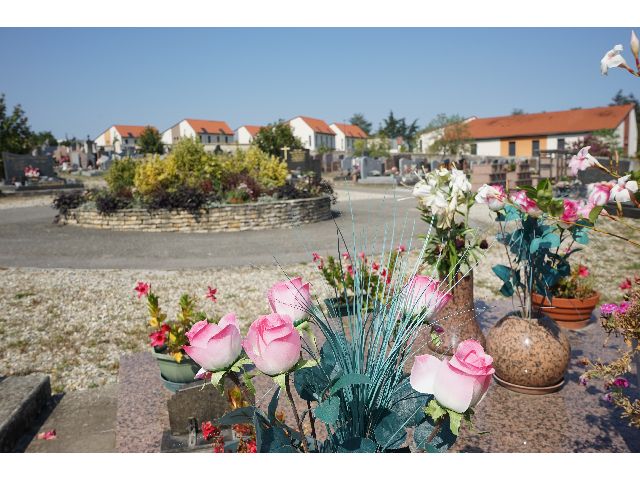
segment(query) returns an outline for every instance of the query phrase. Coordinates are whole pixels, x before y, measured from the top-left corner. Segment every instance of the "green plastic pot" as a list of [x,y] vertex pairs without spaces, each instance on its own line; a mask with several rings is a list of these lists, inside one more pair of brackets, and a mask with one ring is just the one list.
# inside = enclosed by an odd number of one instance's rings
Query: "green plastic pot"
[[[345,317],[354,312],[353,305],[353,297],[347,297],[347,303],[345,303],[345,297],[335,297],[331,298],[328,298],[324,300],[325,305],[329,308],[329,315],[336,318],[341,317]],[[370,303],[372,304],[367,310],[367,312],[372,312],[374,308],[373,307],[373,302]]]
[[172,356],[165,353],[153,351],[153,355],[157,362],[163,379],[171,383],[186,384],[194,382],[194,378],[200,368],[189,356],[183,355],[182,361],[178,364]]

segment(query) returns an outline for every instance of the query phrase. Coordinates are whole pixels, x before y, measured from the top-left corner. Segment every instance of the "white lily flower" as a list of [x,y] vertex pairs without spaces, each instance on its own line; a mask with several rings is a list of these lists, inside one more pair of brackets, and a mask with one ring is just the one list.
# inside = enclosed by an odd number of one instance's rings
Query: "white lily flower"
[[462,171],[454,168],[451,172],[451,176],[450,183],[452,187],[454,194],[457,192],[466,193],[471,190],[471,184],[468,180],[465,173]]
[[609,68],[619,67],[627,64],[621,54],[623,48],[621,44],[619,44],[614,46],[614,48],[606,53],[601,61],[601,73],[606,76]]
[[638,182],[634,180],[629,181],[630,175],[626,175],[618,179],[618,182],[611,189],[611,194],[610,199],[620,203],[628,202],[631,201],[631,195],[636,193],[638,190]]

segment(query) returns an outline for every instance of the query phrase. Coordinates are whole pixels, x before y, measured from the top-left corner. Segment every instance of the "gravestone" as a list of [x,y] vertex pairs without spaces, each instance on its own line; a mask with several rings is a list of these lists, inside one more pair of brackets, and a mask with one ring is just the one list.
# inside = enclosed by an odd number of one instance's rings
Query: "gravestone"
[[353,158],[351,157],[346,157],[341,160],[341,169],[345,171],[351,170],[353,167]]
[[322,173],[322,163],[321,156],[315,158],[310,155],[309,150],[303,149],[290,150],[285,158],[289,170],[298,170],[301,174],[305,174],[307,172],[314,172],[316,180],[320,180]]
[[373,172],[377,172],[381,175],[384,171],[384,161],[368,157],[362,157],[361,164],[361,178],[364,179],[372,175]]
[[29,166],[38,168],[40,172],[40,177],[55,177],[54,166],[54,159],[51,157],[14,154],[5,152],[2,155],[3,159],[5,176],[4,181],[8,184],[12,184],[15,182],[23,182],[25,178],[24,169]]

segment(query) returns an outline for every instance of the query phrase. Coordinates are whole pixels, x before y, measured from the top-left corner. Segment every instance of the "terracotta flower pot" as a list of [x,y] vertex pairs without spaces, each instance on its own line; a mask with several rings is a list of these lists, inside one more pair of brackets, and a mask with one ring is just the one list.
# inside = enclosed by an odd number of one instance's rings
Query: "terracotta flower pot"
[[534,311],[538,311],[554,320],[562,327],[569,329],[580,329],[586,326],[590,319],[593,311],[599,302],[601,294],[597,293],[584,299],[551,297],[551,301],[542,295],[536,293],[532,293],[532,303]]
[[542,394],[551,393],[560,389],[564,382],[564,375],[569,363],[571,350],[568,339],[556,323],[546,317],[527,319],[511,314],[499,320],[489,331],[487,337],[487,351],[493,358],[493,365],[496,370],[494,376],[497,382],[506,388],[520,393],[533,394]]
[[431,333],[430,329],[424,329],[423,335],[429,335],[428,348],[433,352],[446,355],[453,355],[459,343],[468,339],[473,339],[479,342],[484,348],[487,344],[481,329],[476,320],[473,289],[473,271],[466,276],[451,290],[452,298],[436,316],[436,323],[443,328],[444,332],[438,334],[441,343],[437,345],[430,340]]

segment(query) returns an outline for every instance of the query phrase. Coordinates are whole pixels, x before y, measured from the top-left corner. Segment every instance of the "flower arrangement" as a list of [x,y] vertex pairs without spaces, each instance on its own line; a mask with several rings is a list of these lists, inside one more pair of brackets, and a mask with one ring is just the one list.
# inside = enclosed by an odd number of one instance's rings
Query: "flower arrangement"
[[[508,297],[516,295],[519,301],[523,318],[532,318],[531,294],[535,292],[549,298],[555,288],[564,288],[559,285],[562,279],[571,276],[570,257],[581,249],[575,244],[582,245],[589,243],[588,229],[593,227],[599,211],[599,207],[595,207],[588,202],[553,198],[551,183],[546,179],[539,182],[537,187],[520,187],[512,191],[505,191],[502,187],[485,185],[479,189],[476,199],[478,203],[487,204],[492,211],[496,212],[500,230],[496,238],[499,243],[503,244],[509,261],[509,265],[496,265],[491,268],[503,283],[500,293]],[[514,222],[518,225],[508,233],[506,227]],[[580,275],[579,267],[576,274]]]
[[487,241],[478,239],[477,231],[469,226],[469,211],[475,202],[475,197],[471,191],[471,185],[464,172],[453,167],[449,170],[442,166],[427,174],[414,186],[413,196],[418,198],[422,218],[433,230],[428,237],[429,241],[424,257],[425,264],[436,265],[440,280],[447,280],[450,286],[454,284],[459,273],[463,275],[469,272],[482,256],[481,249],[488,247]]
[[589,297],[595,294],[595,290],[593,288],[593,280],[587,267],[580,263],[576,268],[572,268],[570,275],[561,278],[557,284],[549,290],[553,297],[574,299],[572,298],[583,299]]
[[36,179],[40,177],[40,171],[38,168],[30,166],[25,167],[24,170],[24,175],[29,179]]
[[[471,419],[472,409],[487,391],[492,373],[492,358],[473,340],[462,342],[451,360],[443,362],[427,355],[413,358],[414,343],[421,328],[430,328],[429,319],[451,299],[442,282],[417,274],[420,263],[411,268],[399,248],[381,255],[379,270],[394,271],[391,281],[377,273],[374,285],[370,275],[369,260],[360,256],[354,263],[352,283],[346,285],[348,275],[327,272],[330,289],[353,292],[353,309],[343,322],[333,322],[325,316],[325,311],[311,294],[311,285],[298,277],[278,282],[271,287],[266,295],[271,312],[260,316],[252,323],[245,337],[240,339],[234,316],[226,315],[217,325],[198,322],[187,334],[191,344],[184,349],[202,368],[198,375],[219,386],[227,375],[253,391],[253,378],[259,374],[270,376],[277,386],[266,412],[252,405],[236,408],[213,423],[219,427],[250,423],[254,427],[257,452],[369,452],[392,451],[401,447],[407,439],[406,427],[413,427],[415,444],[428,451],[444,451],[454,443],[462,421]],[[277,412],[278,399],[284,393],[291,407],[295,426],[289,426]],[[292,386],[307,407],[302,413],[292,396]],[[325,440],[317,436],[316,422],[323,423],[328,434]],[[321,270],[327,266],[318,255],[315,260]],[[324,344],[319,348],[315,335],[324,337]],[[411,375],[403,373],[413,360]],[[304,430],[303,421],[308,422],[310,428]]]
[[606,392],[604,400],[610,402],[622,410],[622,418],[628,418],[630,425],[640,428],[640,400],[630,398],[627,392],[629,381],[623,376],[631,371],[634,360],[636,361],[636,370],[640,365],[640,302],[640,277],[636,276],[633,280],[627,278],[619,285],[623,291],[623,300],[619,304],[611,303],[601,305],[601,324],[608,336],[614,335],[623,337],[627,350],[622,351],[620,357],[610,362],[592,361],[588,359],[583,359],[583,363],[590,368],[580,378],[580,383],[586,386],[589,379],[603,379]]
[[335,297],[341,302],[348,303],[348,299],[355,295],[355,269],[359,271],[359,278],[362,282],[363,289],[371,299],[380,293],[376,291],[379,283],[391,284],[396,262],[400,256],[406,252],[406,247],[400,244],[391,254],[388,266],[381,266],[378,262],[367,257],[364,252],[360,252],[355,260],[346,252],[341,255],[342,261],[330,255],[325,259],[316,252],[312,253],[314,262],[329,286],[333,289]]
[[[190,333],[195,325],[210,324],[215,325],[215,320],[207,318],[206,312],[196,310],[196,299],[188,294],[182,295],[179,301],[179,312],[175,321],[167,321],[167,316],[159,305],[159,297],[152,292],[150,284],[139,281],[135,288],[139,298],[146,297],[149,317],[148,323],[151,330],[149,334],[150,344],[157,352],[165,352],[172,356],[176,362],[180,363],[183,359],[184,353],[190,354],[188,344],[191,340]],[[209,287],[207,297],[215,303],[217,290]]]

